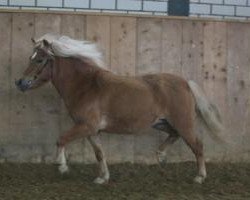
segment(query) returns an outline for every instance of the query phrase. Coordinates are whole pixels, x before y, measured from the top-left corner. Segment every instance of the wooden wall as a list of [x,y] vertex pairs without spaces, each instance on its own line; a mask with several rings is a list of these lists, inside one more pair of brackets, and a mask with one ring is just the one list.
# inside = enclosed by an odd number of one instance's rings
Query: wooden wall
[[[129,76],[157,72],[168,72],[183,76],[187,79],[193,79],[203,87],[209,98],[219,106],[226,126],[225,136],[232,144],[226,147],[222,147],[211,140],[199,125],[197,132],[205,143],[206,156],[208,160],[250,161],[250,27],[250,23],[229,22],[179,19],[154,17],[118,16],[83,14],[76,15],[66,14],[38,13],[0,13],[0,108],[1,112],[0,119],[0,161],[53,162],[55,154],[55,144],[58,136],[70,127],[72,123],[62,102],[52,85],[48,85],[40,89],[25,93],[18,92],[14,85],[14,80],[19,77],[26,67],[32,48],[31,37],[39,37],[48,32],[64,34],[74,38],[94,41],[100,45],[104,53],[108,69],[117,73]],[[156,148],[165,137],[164,133],[155,131],[142,136],[123,136],[104,134],[102,140],[109,162],[137,162],[152,163],[156,162],[155,153]],[[74,143],[68,147],[68,159],[72,161],[85,162],[92,162],[94,158],[92,151],[85,140]],[[183,161],[193,159],[192,155],[184,143],[180,140],[168,150],[168,161]]]

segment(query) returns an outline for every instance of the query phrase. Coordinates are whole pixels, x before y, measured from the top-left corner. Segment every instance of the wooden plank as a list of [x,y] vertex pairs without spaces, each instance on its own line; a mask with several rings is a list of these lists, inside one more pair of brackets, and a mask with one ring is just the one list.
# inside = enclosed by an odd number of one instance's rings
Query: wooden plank
[[181,53],[182,49],[182,23],[184,23],[180,20],[163,20],[162,41],[162,72],[175,74],[177,75],[181,75],[181,69],[182,63],[181,59],[182,57]]
[[[249,145],[250,137],[250,130],[249,132],[250,128],[250,92],[249,93],[247,102],[246,103],[246,117],[247,115],[246,120],[246,127],[245,125],[246,134],[244,135],[243,146],[244,144],[243,156],[242,160],[245,160],[243,161],[248,162],[250,159],[250,153],[249,155],[250,149]],[[250,85],[248,82],[248,92],[249,90],[250,91],[249,84]],[[249,72],[249,76],[248,80],[250,80],[250,74]]]
[[[37,127],[37,136],[40,142],[44,145],[47,150],[46,154],[48,154],[46,157],[47,160],[53,160],[54,158],[52,154],[56,153],[55,148],[56,141],[58,140],[59,134],[61,134],[62,126],[60,119],[61,105],[61,101],[57,92],[54,87],[50,84],[44,86],[38,89],[33,91],[33,94],[28,94],[32,97],[31,101],[34,106],[33,112],[40,116],[36,123]],[[40,37],[47,33],[55,33],[60,34],[61,28],[61,18],[59,15],[35,14],[35,31],[34,35],[36,39]]]
[[250,61],[249,57],[250,47],[250,39],[249,41],[250,28],[249,24],[230,23],[228,26],[228,53],[227,57],[228,69],[228,97],[229,109],[228,111],[230,128],[229,129],[231,141],[234,142],[233,151],[230,155],[230,159],[241,161],[246,156],[249,154],[249,136],[250,134],[249,129],[247,129],[249,122],[249,112],[250,80]]
[[[203,87],[206,94],[208,98],[212,102],[219,108],[224,123],[226,127],[228,126],[227,119],[228,114],[227,113],[228,109],[227,96],[227,38],[227,24],[223,22],[208,22],[204,24],[204,53],[203,76]],[[204,134],[203,141],[206,141],[205,148],[206,158],[210,160],[220,159],[224,158],[226,153],[226,149],[212,141],[208,134]],[[227,133],[220,133],[222,134],[226,136]]]
[[11,105],[10,112],[11,118],[10,122],[11,128],[10,135],[16,139],[12,142],[16,142],[18,144],[32,144],[36,139],[36,133],[34,132],[33,125],[34,121],[33,118],[30,98],[28,93],[24,94],[17,90],[14,84],[15,79],[21,77],[24,71],[28,66],[28,59],[31,54],[32,50],[32,44],[30,40],[34,33],[34,18],[33,14],[19,14],[13,14],[12,30],[11,61],[11,92]]
[[[202,76],[203,54],[203,24],[202,22],[194,21],[185,21],[184,23],[183,21],[182,36],[182,52],[181,50],[182,58],[182,76],[187,80],[193,80],[201,86],[202,84]],[[178,145],[178,151],[180,160],[187,160],[194,159],[194,157],[190,150],[185,143],[184,145],[182,140],[179,140],[176,145]],[[201,131],[198,127],[195,131],[196,131],[199,136]]]
[[137,64],[136,71],[138,75],[146,74],[151,73],[156,73],[161,71],[161,43],[162,25],[162,21],[163,20],[159,19],[138,18],[138,29],[137,36],[138,34],[137,43],[137,50],[138,48],[137,57]]
[[0,38],[1,48],[2,50],[0,54],[0,61],[1,59],[0,66],[0,111],[1,109],[0,126],[1,140],[0,144],[7,143],[7,141],[10,141],[11,137],[9,137],[10,127],[10,85],[13,84],[10,79],[11,73],[11,59],[10,61],[11,55],[11,30],[12,14],[10,13],[0,13]]
[[183,23],[182,38],[183,38],[182,47],[182,75],[188,80],[193,80],[200,84],[202,83],[202,76],[203,54],[203,23],[194,21],[187,21]]
[[[139,18],[137,25],[138,28],[137,33],[138,36],[137,41],[137,50],[138,48],[137,57],[137,66],[136,71],[138,75],[150,73],[157,73],[161,72],[161,49],[162,21],[161,19],[157,19]],[[134,156],[135,162],[151,163],[156,161],[156,155],[155,153],[159,145],[159,131],[153,130],[151,129],[146,132],[148,133],[139,134],[135,136]]]
[[[97,44],[99,49],[103,54],[103,58],[105,63],[104,68],[108,70],[110,69],[110,17],[102,16],[87,16],[86,21],[86,36],[87,40],[91,41]],[[106,133],[102,133],[100,136],[101,143],[103,147],[105,155],[106,154],[108,154],[109,150],[110,142],[110,137],[113,137]]]
[[[61,18],[61,35],[69,36],[70,37],[74,39],[85,40],[86,38],[86,17],[84,16],[72,15],[62,15]],[[95,161],[94,156],[92,150],[86,139],[82,139],[84,140],[78,140],[74,142],[69,144],[67,147],[67,157],[68,161],[73,162],[84,162],[86,163]],[[74,124],[72,120],[69,115],[68,111],[65,107],[63,100],[61,100],[60,122],[60,134],[62,134],[66,131],[70,129]]]
[[88,41],[89,40],[95,42],[103,53],[104,58],[105,66],[106,69],[110,69],[110,17],[102,16],[87,16],[87,31],[86,36]]
[[[44,130],[42,130],[42,123],[40,120],[40,110],[35,110],[37,102],[33,102],[32,92],[23,93],[17,90],[14,84],[14,80],[21,77],[23,72],[28,66],[28,61],[33,49],[31,40],[30,39],[34,34],[34,14],[13,14],[12,30],[11,61],[11,92],[10,90],[11,97],[10,104],[11,102],[10,113],[11,117],[10,122],[10,127],[11,125],[9,136],[14,139],[8,145],[11,150],[5,153],[8,155],[7,160],[14,161],[29,161],[40,162],[44,153],[46,150],[42,144],[43,135],[38,133],[44,133]],[[39,99],[40,103],[43,100]],[[22,152],[20,155],[20,150]]]
[[[120,17],[115,17],[110,20],[111,28],[111,70],[117,74],[126,75],[135,75],[136,50],[136,18]],[[134,162],[134,154],[133,150],[134,146],[134,136],[111,135],[110,140],[110,145],[108,153],[108,157],[111,162]]]
[[136,19],[134,18],[120,17],[114,17],[112,18],[111,19],[111,53],[111,70],[116,73],[118,74],[125,75],[135,75],[135,71],[136,51]]
[[47,33],[53,33],[60,34],[61,30],[61,18],[59,15],[55,15],[51,14],[52,15],[42,14],[36,14],[35,17],[35,34],[36,38],[38,38],[42,36]]
[[[182,45],[183,34],[184,34],[182,30],[184,21],[180,20],[176,20],[167,19],[163,20],[162,35],[162,72],[166,73],[170,73],[182,76],[182,51],[183,43]],[[166,161],[169,162],[174,162],[179,161],[183,158],[180,157],[183,155],[186,148],[185,145],[182,140],[178,140],[175,144],[172,145],[167,148],[166,153]],[[163,141],[166,137],[162,136],[160,141]]]
[[81,40],[85,39],[86,25],[85,19],[86,20],[85,16],[69,15],[62,15],[61,18],[61,34],[64,35],[71,37],[75,39],[77,39]]

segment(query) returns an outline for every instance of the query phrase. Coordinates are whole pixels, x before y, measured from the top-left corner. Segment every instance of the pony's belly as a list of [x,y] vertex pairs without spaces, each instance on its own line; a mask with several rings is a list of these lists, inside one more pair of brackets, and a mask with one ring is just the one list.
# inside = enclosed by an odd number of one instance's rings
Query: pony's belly
[[154,118],[147,118],[149,119],[125,120],[124,119],[118,120],[110,120],[110,123],[107,123],[107,125],[102,131],[109,133],[120,134],[141,134],[144,132],[146,132],[151,129],[154,122]]
[[119,134],[126,135],[139,134],[148,133],[149,130],[153,130],[152,129],[149,125],[148,127],[138,128],[122,127],[123,128],[119,127],[113,127],[102,130],[102,132],[108,133],[111,134]]

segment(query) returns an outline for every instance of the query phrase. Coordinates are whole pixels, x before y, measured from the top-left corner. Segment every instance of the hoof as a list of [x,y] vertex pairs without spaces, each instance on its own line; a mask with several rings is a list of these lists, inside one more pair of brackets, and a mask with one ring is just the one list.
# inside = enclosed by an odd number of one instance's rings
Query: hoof
[[194,182],[200,184],[204,183],[205,179],[205,177],[201,176],[197,175],[199,176],[197,176],[194,178]]
[[94,181],[95,184],[103,184],[109,181],[105,179],[100,177],[97,177]]
[[157,159],[159,163],[163,163],[166,162],[166,153],[161,151],[157,151],[156,153],[157,155]]
[[66,165],[60,165],[59,168],[58,168],[60,173],[63,174],[68,172],[69,170],[68,166]]
[[55,161],[56,166],[57,165],[61,165],[61,159],[59,158],[58,157]]

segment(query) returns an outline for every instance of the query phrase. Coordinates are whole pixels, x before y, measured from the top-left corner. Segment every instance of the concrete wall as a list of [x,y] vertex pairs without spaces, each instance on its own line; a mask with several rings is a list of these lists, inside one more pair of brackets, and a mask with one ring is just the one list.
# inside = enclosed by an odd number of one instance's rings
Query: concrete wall
[[[102,47],[109,69],[122,75],[135,75],[156,72],[168,72],[177,74],[196,81],[203,87],[210,99],[218,105],[221,110],[226,129],[224,137],[232,142],[232,147],[222,147],[211,140],[199,125],[197,132],[204,141],[207,160],[218,161],[224,160],[231,161],[250,161],[250,59],[249,55],[250,49],[250,24],[218,21],[206,21],[153,17],[149,18],[145,17],[83,14],[75,15],[69,14],[1,12],[0,17],[0,42],[1,46],[0,59],[0,161],[41,162],[53,162],[56,150],[55,146],[58,136],[70,127],[72,123],[69,118],[62,102],[55,90],[51,85],[23,94],[14,87],[14,80],[19,77],[27,66],[28,58],[31,54],[32,48],[31,37],[38,37],[48,32],[65,34],[78,39],[85,39],[95,41]],[[156,131],[142,136],[123,136],[103,134],[102,140],[109,162],[136,162],[155,163],[155,150],[167,135]],[[92,162],[94,157],[92,151],[84,139],[68,146],[68,157],[69,161]],[[181,139],[168,150],[168,162],[190,160],[194,157]]]

